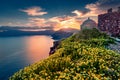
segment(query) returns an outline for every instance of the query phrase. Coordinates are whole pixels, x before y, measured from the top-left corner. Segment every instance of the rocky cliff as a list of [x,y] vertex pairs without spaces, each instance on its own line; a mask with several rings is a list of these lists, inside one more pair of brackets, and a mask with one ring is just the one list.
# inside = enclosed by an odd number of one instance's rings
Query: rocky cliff
[[60,43],[60,41],[54,41],[53,43],[53,47],[50,48],[50,50],[49,55],[54,54],[54,53],[57,49],[57,48]]

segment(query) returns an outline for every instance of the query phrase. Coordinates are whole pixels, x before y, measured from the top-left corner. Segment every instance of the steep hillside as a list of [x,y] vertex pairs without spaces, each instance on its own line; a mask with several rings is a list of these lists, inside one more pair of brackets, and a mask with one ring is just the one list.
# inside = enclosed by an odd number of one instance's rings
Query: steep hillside
[[103,33],[100,33],[98,30],[94,29],[92,30],[84,30],[78,33],[73,35],[70,37],[66,39],[61,41],[61,43],[58,47],[57,51],[52,55],[48,58],[44,60],[29,66],[17,72],[12,76],[11,75],[10,80],[116,80],[120,79],[120,54],[113,52],[115,51],[107,50],[105,47],[105,46],[111,44],[109,43],[114,43],[114,40],[110,38],[110,37]]

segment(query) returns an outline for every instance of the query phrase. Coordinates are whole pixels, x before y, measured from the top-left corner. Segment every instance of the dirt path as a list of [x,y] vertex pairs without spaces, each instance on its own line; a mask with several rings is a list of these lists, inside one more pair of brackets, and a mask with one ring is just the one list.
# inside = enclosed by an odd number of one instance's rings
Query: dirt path
[[116,51],[116,52],[120,53],[120,42],[114,42],[117,44],[111,44],[107,47],[108,49]]

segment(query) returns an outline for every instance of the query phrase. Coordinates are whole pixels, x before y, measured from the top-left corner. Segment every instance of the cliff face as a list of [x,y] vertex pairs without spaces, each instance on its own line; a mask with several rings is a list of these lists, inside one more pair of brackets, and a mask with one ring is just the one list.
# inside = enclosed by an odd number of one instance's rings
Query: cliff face
[[57,48],[60,43],[60,41],[54,41],[53,43],[53,47],[50,48],[50,50],[49,55],[54,54],[54,53],[57,49]]

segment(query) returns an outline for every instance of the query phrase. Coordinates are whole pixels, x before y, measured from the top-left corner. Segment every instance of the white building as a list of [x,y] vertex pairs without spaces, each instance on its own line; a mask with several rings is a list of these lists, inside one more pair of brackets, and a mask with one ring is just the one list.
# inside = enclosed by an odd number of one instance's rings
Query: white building
[[97,28],[97,23],[93,20],[89,18],[88,19],[84,21],[80,28],[82,29],[80,30],[87,29]]

